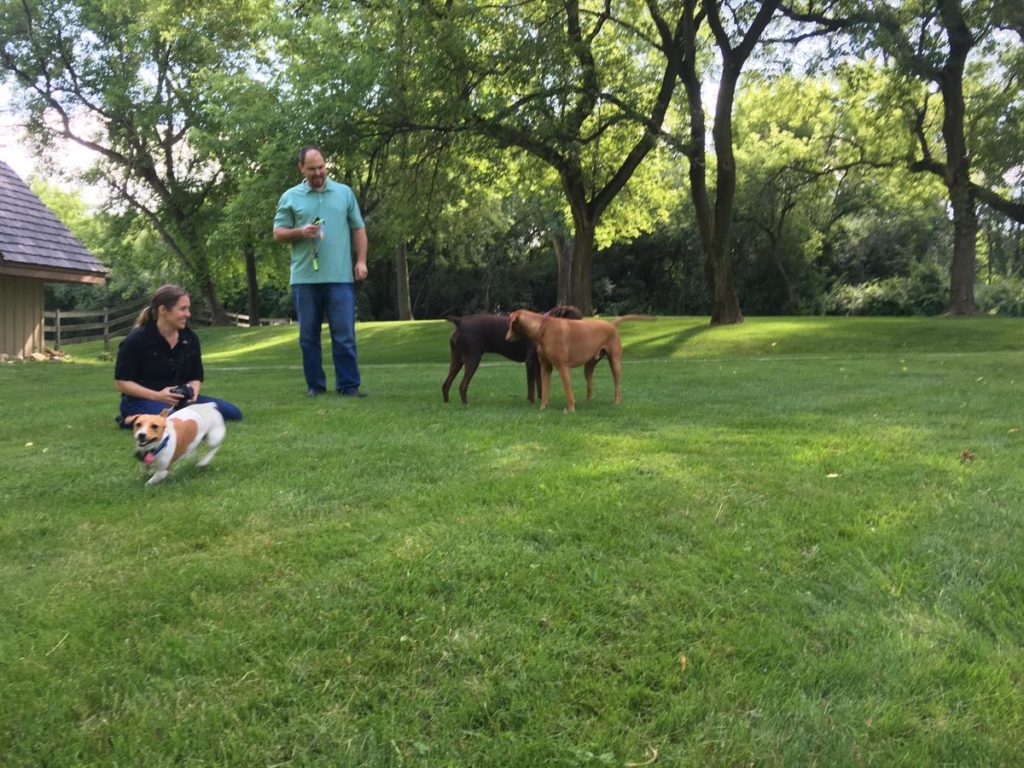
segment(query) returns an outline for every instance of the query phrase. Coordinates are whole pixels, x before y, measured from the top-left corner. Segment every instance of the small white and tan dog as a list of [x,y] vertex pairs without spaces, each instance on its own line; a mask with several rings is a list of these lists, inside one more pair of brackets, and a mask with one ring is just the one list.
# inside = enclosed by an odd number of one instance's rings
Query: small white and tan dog
[[182,458],[191,456],[201,442],[206,441],[209,451],[197,462],[197,466],[206,466],[217,452],[224,438],[226,431],[224,419],[214,403],[191,405],[177,411],[165,410],[158,415],[138,414],[125,418],[123,422],[131,428],[135,442],[137,457],[145,463],[151,472],[147,485],[157,485],[168,476],[170,466]]

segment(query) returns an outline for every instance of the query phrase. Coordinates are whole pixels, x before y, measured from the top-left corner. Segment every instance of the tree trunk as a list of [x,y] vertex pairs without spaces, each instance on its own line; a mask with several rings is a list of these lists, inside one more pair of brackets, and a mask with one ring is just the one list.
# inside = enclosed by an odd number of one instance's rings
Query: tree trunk
[[[683,11],[680,59],[682,80],[687,93],[691,148],[689,156],[691,191],[704,257],[704,270],[712,303],[711,324],[742,324],[743,318],[732,272],[731,227],[736,190],[736,172],[733,148],[732,112],[736,86],[743,66],[778,6],[778,0],[763,0],[757,14],[739,46],[733,48],[719,19],[720,4],[709,0],[701,3],[701,13],[697,12],[697,0],[686,0]],[[707,186],[704,106],[701,95],[701,82],[697,67],[697,54],[700,20],[705,15],[723,57],[723,66],[712,132],[717,162],[717,176],[713,207]]]
[[799,294],[793,281],[788,274],[782,256],[781,248],[776,245],[773,248],[773,259],[776,267],[783,281],[787,296],[787,313],[796,316],[801,315]]
[[976,203],[970,182],[970,161],[967,148],[964,127],[965,106],[963,92],[963,77],[965,62],[973,42],[961,15],[947,18],[947,29],[950,41],[950,55],[938,79],[943,98],[943,121],[942,130],[946,151],[945,182],[948,189],[953,213],[954,244],[950,276],[950,302],[949,313],[953,315],[972,315],[977,313],[974,292],[978,223]]
[[712,306],[711,325],[717,325],[738,324],[743,322],[744,318],[741,311],[732,272],[731,255],[724,242],[716,239],[710,256],[714,277],[714,288],[712,298]]
[[259,325],[261,311],[259,290],[256,267],[255,248],[251,242],[246,242],[243,249],[246,272],[247,286],[247,305],[250,325],[254,327]]
[[397,310],[399,320],[413,320],[413,316],[411,300],[407,251],[407,247],[404,239],[396,246],[395,259]]
[[188,234],[179,240],[156,214],[132,199],[130,204],[151,222],[163,241],[179,259],[187,271],[193,286],[198,286],[207,301],[213,325],[227,325],[229,320],[217,296],[216,286],[212,276],[209,260],[205,250],[189,220],[183,217],[176,219],[182,225],[177,229]]
[[555,253],[557,269],[556,305],[566,305],[572,303],[572,291],[571,287],[574,244],[572,238],[563,238],[560,232],[551,231],[549,235]]
[[493,281],[493,265],[488,261],[484,280],[482,294],[480,300],[480,306],[482,311],[486,312],[490,311],[491,305],[490,291]]
[[573,228],[570,271],[569,292],[570,303],[576,306],[585,317],[593,314],[591,274],[594,251],[594,244],[597,220],[587,199],[581,173],[578,168],[572,168],[562,172],[562,181],[573,219]]
[[780,209],[777,218],[773,212],[771,226],[764,228],[769,239],[771,256],[777,270],[781,277],[787,296],[786,313],[792,315],[800,315],[800,302],[799,293],[796,285],[788,273],[783,256],[783,237],[787,217],[796,205],[795,201],[788,195],[780,195],[781,199],[777,200],[773,205],[773,210],[776,206]]
[[736,169],[733,148],[732,112],[735,89],[740,69],[726,66],[719,91],[713,128],[712,132],[717,160],[717,185],[714,209],[710,251],[707,258],[714,279],[711,324],[715,325],[743,323],[743,318],[732,272],[731,241],[732,220],[736,190]]
[[206,274],[201,279],[201,287],[209,308],[211,317],[211,323],[214,325],[227,325],[229,321],[226,313],[218,298],[215,283],[210,275]]
[[953,254],[950,275],[950,299],[949,314],[954,315],[972,315],[977,314],[974,289],[976,265],[976,246],[977,224],[976,209],[973,197],[965,186],[956,184],[949,187],[950,198],[953,210],[953,225],[954,231]]
[[594,251],[594,228],[590,226],[581,231],[578,227],[573,242],[571,273],[571,299],[570,303],[576,306],[585,317],[593,314],[592,288],[592,266]]
[[744,318],[741,310],[732,270],[731,241],[731,227],[728,219],[731,215],[731,204],[727,213],[720,215],[716,212],[721,204],[721,191],[719,191],[719,200],[717,204],[711,247],[705,258],[705,275],[711,274],[711,284],[712,312],[710,321],[712,325],[738,324],[743,322]]
[[687,67],[685,82],[689,105],[691,146],[688,156],[688,174],[690,182],[691,200],[693,205],[704,262],[704,275],[709,295],[713,299],[715,291],[715,276],[714,263],[711,257],[713,237],[712,216],[706,177],[706,154],[705,123],[700,84],[692,67]]

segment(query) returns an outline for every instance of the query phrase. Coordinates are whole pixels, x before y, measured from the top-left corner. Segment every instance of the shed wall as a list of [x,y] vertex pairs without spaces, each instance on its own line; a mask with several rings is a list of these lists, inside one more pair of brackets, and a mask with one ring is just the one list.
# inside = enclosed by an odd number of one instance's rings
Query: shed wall
[[15,356],[44,351],[44,283],[40,280],[0,275],[0,353]]

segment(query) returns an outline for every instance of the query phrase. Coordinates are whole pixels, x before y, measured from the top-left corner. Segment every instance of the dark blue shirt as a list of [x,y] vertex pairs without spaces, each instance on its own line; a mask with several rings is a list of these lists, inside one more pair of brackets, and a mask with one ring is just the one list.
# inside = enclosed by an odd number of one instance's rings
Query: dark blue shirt
[[156,323],[147,323],[132,330],[120,345],[116,362],[114,379],[132,381],[147,388],[158,391],[170,386],[187,383],[194,380],[202,381],[204,377],[199,340],[195,333],[187,327],[179,332],[178,344],[172,349],[158,330]]

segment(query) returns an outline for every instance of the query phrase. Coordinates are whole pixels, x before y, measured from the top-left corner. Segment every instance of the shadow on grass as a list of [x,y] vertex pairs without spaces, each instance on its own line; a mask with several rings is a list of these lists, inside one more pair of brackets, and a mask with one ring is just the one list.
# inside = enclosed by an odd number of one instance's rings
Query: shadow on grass
[[651,333],[649,331],[638,337],[635,331],[631,332],[627,331],[623,333],[624,339],[625,355],[643,358],[670,357],[681,356],[683,348],[688,346],[696,339],[712,330],[712,326],[705,321],[703,323],[684,328],[680,330],[668,329]]

